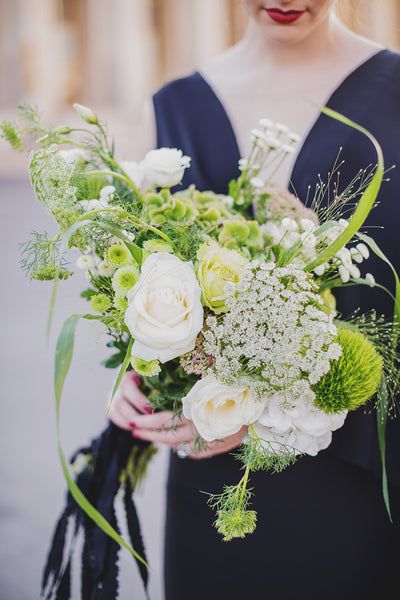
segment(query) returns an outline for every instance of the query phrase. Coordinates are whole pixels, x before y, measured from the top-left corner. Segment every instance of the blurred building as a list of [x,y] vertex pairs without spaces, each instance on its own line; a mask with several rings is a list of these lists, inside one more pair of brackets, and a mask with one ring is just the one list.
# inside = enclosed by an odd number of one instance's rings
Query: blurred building
[[[239,39],[246,27],[246,13],[238,0],[0,0],[0,117],[12,115],[19,101],[36,104],[57,123],[64,115],[70,119],[70,107],[75,101],[92,106],[108,122],[120,145],[129,146],[143,101],[160,85],[169,79],[188,73]],[[345,0],[342,16],[352,28],[394,49],[400,49],[400,0]],[[0,143],[0,173],[18,167],[18,160]],[[357,11],[351,11],[351,7],[361,4]]]

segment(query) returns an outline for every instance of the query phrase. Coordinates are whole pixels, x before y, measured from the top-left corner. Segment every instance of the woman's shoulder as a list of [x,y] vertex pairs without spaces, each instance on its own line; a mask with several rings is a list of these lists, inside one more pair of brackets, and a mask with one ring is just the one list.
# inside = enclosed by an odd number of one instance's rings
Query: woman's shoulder
[[185,97],[187,94],[191,94],[200,88],[202,82],[200,74],[196,71],[195,71],[187,75],[171,80],[163,85],[154,93],[153,98],[155,102],[165,101],[168,100],[175,101]]

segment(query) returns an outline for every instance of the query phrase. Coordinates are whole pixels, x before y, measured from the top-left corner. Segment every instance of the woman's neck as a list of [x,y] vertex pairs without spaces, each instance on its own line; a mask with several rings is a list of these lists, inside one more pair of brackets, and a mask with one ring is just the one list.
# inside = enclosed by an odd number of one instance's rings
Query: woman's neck
[[304,39],[290,43],[278,41],[270,38],[256,22],[250,20],[248,29],[244,37],[234,48],[237,59],[242,63],[261,73],[283,69],[287,71],[300,69],[314,68],[319,64],[323,65],[332,64],[344,58],[348,58],[357,51],[357,47],[362,46],[364,41],[371,45],[371,54],[374,48],[370,41],[364,40],[346,28],[334,15],[331,15]]

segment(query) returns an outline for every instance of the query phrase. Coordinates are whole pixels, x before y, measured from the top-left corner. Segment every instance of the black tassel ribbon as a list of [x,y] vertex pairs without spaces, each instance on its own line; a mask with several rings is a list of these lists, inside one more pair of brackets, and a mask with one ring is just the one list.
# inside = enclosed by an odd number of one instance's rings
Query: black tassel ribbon
[[[65,507],[56,525],[42,576],[42,597],[46,600],[71,600],[71,575],[75,544],[79,533],[83,531],[84,539],[81,560],[81,586],[82,600],[114,600],[118,595],[118,563],[119,545],[96,525],[94,521],[85,513],[68,491]],[[133,485],[129,476],[120,478],[133,454],[136,464],[149,453],[149,443],[133,438],[130,432],[121,429],[110,423],[104,431],[86,447],[79,449],[70,460],[72,465],[78,457],[88,460],[75,480],[81,491],[89,501],[104,517],[116,531],[120,533],[114,506],[115,497],[122,487],[127,528],[132,546],[139,555],[147,562],[144,544],[137,512],[133,498]],[[148,585],[148,567],[139,560],[135,558],[144,588],[145,596],[149,600]]]

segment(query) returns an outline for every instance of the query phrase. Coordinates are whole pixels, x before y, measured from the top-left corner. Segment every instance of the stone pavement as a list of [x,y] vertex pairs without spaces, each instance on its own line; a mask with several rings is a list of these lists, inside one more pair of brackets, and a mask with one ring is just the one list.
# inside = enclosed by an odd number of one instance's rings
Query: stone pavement
[[[28,240],[31,230],[55,232],[55,226],[35,199],[27,178],[0,178],[0,242],[2,261],[1,309],[2,325],[1,364],[0,473],[0,600],[39,600],[41,573],[54,525],[64,505],[66,486],[57,453],[54,397],[52,387],[55,340],[62,322],[72,313],[87,310],[86,302],[78,296],[85,281],[79,275],[59,284],[59,291],[49,343],[46,342],[46,325],[52,285],[47,282],[28,282],[20,268],[18,243]],[[108,356],[105,340],[93,324],[83,323],[78,326],[74,356],[63,394],[61,416],[62,442],[67,458],[77,448],[86,444],[102,430],[106,423],[107,396],[116,373],[99,366],[100,361]],[[162,600],[162,558],[165,485],[167,453],[163,448],[153,460],[148,476],[136,498],[151,567],[150,590],[152,600]],[[121,584],[119,600],[144,599],[136,566],[125,549],[120,551],[121,567]],[[75,576],[73,600],[80,600],[79,578]]]

